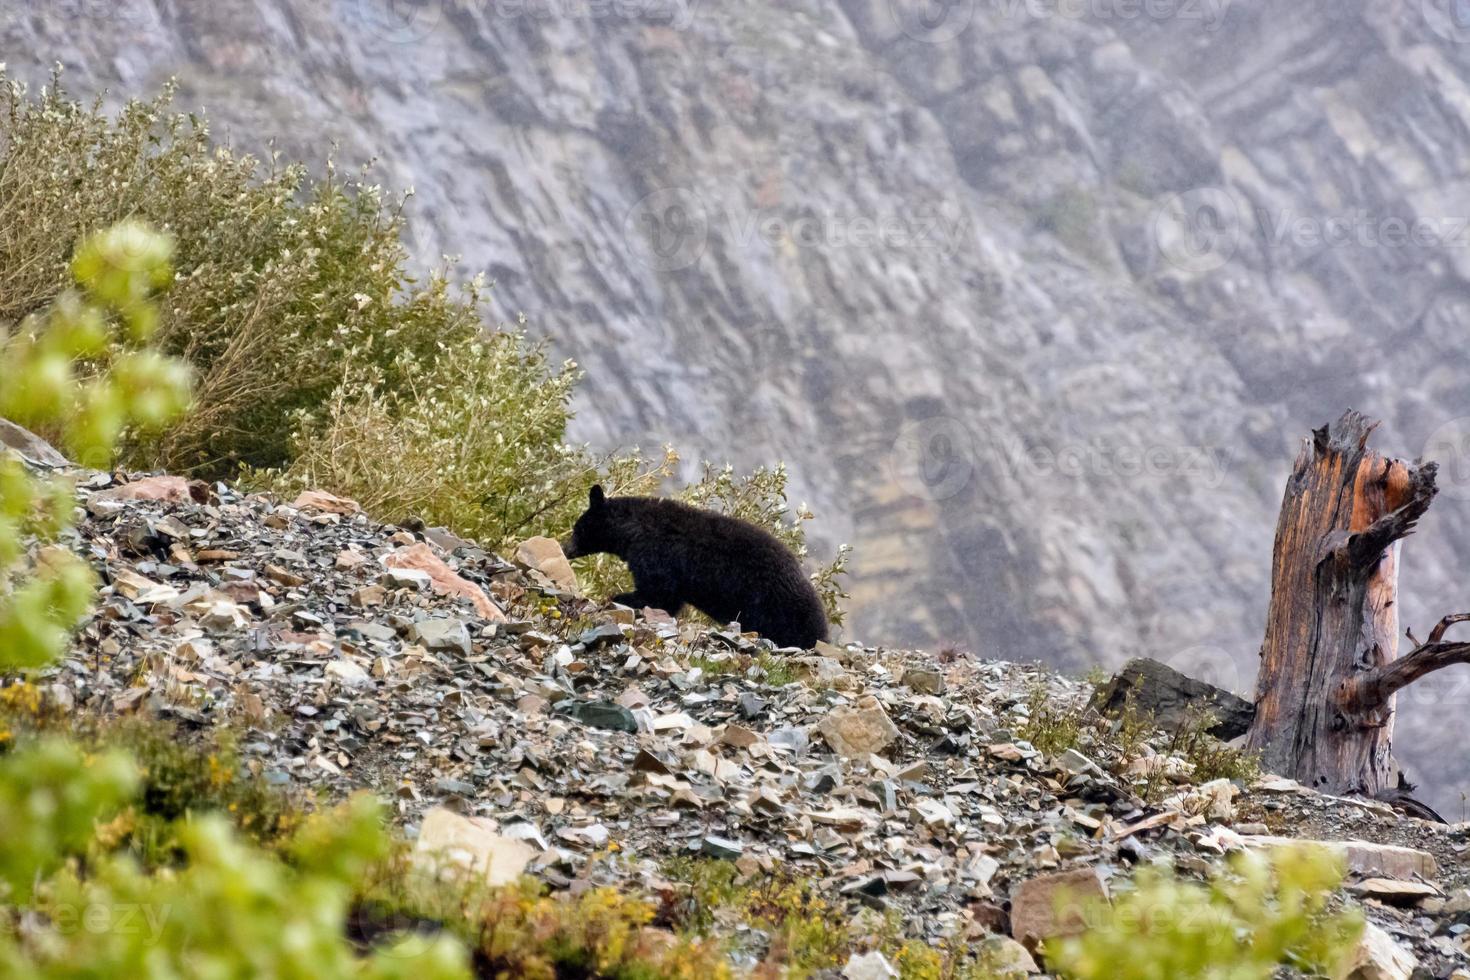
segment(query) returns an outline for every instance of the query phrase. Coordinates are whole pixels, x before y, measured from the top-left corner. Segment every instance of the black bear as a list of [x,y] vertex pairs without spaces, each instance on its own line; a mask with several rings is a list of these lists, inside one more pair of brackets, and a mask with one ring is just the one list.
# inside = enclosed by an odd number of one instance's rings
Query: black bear
[[828,636],[828,621],[819,595],[804,573],[796,556],[773,535],[747,522],[668,499],[640,497],[606,497],[601,486],[591,487],[589,505],[564,545],[568,559],[606,552],[626,561],[633,576],[635,591],[613,597],[612,601],[635,608],[653,607],[675,615],[688,603],[720,623],[736,621],[782,647],[810,648]]

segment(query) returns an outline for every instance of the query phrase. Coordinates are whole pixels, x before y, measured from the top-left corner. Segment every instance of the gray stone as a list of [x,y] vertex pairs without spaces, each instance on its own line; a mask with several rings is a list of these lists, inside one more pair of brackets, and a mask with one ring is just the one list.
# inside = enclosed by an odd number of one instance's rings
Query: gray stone
[[902,683],[917,692],[936,696],[943,695],[945,688],[945,677],[941,671],[927,668],[910,668],[903,673]]
[[426,619],[414,623],[410,634],[412,639],[427,649],[433,651],[450,651],[468,655],[471,651],[471,640],[466,624],[458,619]]
[[728,860],[736,860],[745,852],[742,843],[725,838],[714,836],[705,836],[702,841],[701,849],[704,854],[715,859]]
[[1176,729],[1187,722],[1191,712],[1203,708],[1211,712],[1217,722],[1207,730],[1217,738],[1228,741],[1246,733],[1254,716],[1254,706],[1240,697],[1204,682],[1190,678],[1168,666],[1152,659],[1140,658],[1130,661],[1105,685],[1098,690],[1092,704],[1103,713],[1114,717],[1122,712],[1130,699],[1135,710],[1153,717],[1159,726],[1168,729]]
[[380,575],[379,580],[382,585],[392,589],[427,589],[433,581],[428,573],[418,569],[408,568],[388,568]]
[[0,445],[15,452],[24,460],[34,465],[45,467],[64,467],[70,465],[69,461],[49,443],[25,429],[0,417]]
[[604,701],[564,701],[556,706],[556,712],[570,716],[588,727],[606,730],[634,733],[639,730],[632,711],[621,705]]

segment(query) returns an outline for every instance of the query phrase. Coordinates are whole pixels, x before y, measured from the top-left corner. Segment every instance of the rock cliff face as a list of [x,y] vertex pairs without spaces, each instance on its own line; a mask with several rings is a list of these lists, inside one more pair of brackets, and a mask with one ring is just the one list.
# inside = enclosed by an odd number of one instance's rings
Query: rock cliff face
[[[718,5],[687,0],[258,0],[250,4],[76,1],[0,9],[0,53],[14,74],[37,80],[58,60],[75,92],[146,93],[177,73],[182,105],[208,107],[220,139],[315,158],[334,139],[343,159],[378,157],[386,184],[416,188],[414,248],[427,261],[448,250],[492,275],[505,319],[520,312],[588,370],[577,434],[597,445],[672,442],[690,459],[791,462],[798,493],[819,513],[818,553],[850,540],[857,548],[851,633],[874,643],[957,644],[987,655],[1079,666],[1147,654],[1249,694],[1268,589],[1272,527],[1297,440],[1350,405],[1387,421],[1377,438],[1387,452],[1440,458],[1445,492],[1405,554],[1406,624],[1470,606],[1465,583],[1470,537],[1470,23],[1451,0],[1159,0],[1145,5],[1114,0],[802,0]],[[1464,671],[1415,688],[1403,704],[1400,749],[1449,814],[1470,771],[1446,722],[1470,715]]]

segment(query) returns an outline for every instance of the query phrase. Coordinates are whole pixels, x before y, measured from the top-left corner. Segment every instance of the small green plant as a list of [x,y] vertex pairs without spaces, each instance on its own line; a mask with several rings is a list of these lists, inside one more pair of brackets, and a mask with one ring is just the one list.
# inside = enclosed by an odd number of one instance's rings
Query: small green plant
[[755,665],[760,674],[761,679],[765,684],[775,687],[783,687],[797,681],[797,672],[795,667],[784,658],[774,656],[763,652],[757,657]]
[[1051,698],[1044,682],[1036,682],[1028,692],[1027,703],[1028,713],[1025,721],[1019,726],[1018,735],[1040,751],[1049,755],[1057,755],[1076,746],[1086,725],[1085,709],[1059,705]]
[[1226,745],[1209,732],[1217,722],[1215,716],[1207,709],[1192,705],[1180,726],[1171,733],[1166,753],[1181,756],[1190,763],[1193,781],[1200,783],[1222,778],[1249,783],[1259,778],[1262,773],[1257,755]]
[[1108,734],[1119,755],[1119,771],[1124,771],[1133,761],[1141,756],[1147,740],[1158,731],[1153,716],[1139,709],[1131,691],[1125,698],[1123,709],[1114,720],[1106,722]]
[[1356,911],[1333,911],[1332,898],[1342,879],[1342,869],[1326,851],[1303,848],[1278,851],[1269,859],[1257,853],[1242,854],[1205,884],[1184,879],[1165,868],[1149,867],[1111,905],[1095,900],[1067,911],[1080,914],[1087,927],[1079,936],[1049,942],[1044,949],[1048,967],[1070,980],[1269,980],[1284,965],[1312,975],[1336,976],[1362,931],[1362,916]]

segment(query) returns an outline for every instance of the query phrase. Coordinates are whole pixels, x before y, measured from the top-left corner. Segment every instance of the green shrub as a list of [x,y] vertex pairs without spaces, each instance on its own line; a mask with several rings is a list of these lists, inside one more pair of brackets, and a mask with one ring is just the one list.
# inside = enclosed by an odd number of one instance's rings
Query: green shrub
[[[27,318],[12,329],[0,328],[0,415],[25,423],[52,422],[60,429],[64,443],[78,458],[106,466],[113,442],[128,423],[158,426],[186,403],[188,379],[181,366],[135,345],[149,337],[156,322],[146,298],[151,287],[167,278],[169,242],[129,223],[90,238],[77,249],[72,265],[76,286],[60,294],[51,310]],[[27,556],[26,541],[53,542],[70,520],[73,494],[67,479],[33,477],[14,455],[0,451],[0,669],[38,667],[59,655],[76,620],[83,614],[89,599],[92,573],[79,559],[57,548],[42,548]],[[111,346],[116,351],[111,372],[83,379],[74,371],[75,360]]]
[[652,462],[635,453],[600,459],[565,443],[572,394],[579,375],[571,362],[553,369],[542,345],[528,343],[522,333],[496,332],[459,348],[442,347],[429,359],[403,354],[394,366],[403,383],[395,389],[380,369],[355,363],[321,408],[296,413],[290,447],[293,461],[282,471],[253,473],[251,478],[286,491],[316,486],[352,497],[378,518],[394,522],[414,518],[446,526],[498,548],[533,534],[565,532],[583,509],[590,486],[602,479],[612,493],[650,492],[669,471],[672,453]]
[[[125,459],[132,465],[212,476],[230,476],[240,462],[273,467],[287,461],[291,413],[323,404],[341,380],[349,358],[380,369],[388,388],[403,383],[396,366],[404,354],[430,358],[440,345],[465,345],[481,330],[481,288],[474,282],[460,296],[441,273],[419,283],[405,269],[401,207],[388,207],[368,174],[344,181],[329,162],[323,179],[313,181],[301,165],[283,166],[212,145],[204,118],[170,111],[171,89],[151,101],[132,101],[111,119],[100,105],[73,102],[56,81],[34,97],[0,71],[0,329],[48,307],[67,286],[72,243],[125,217],[145,220],[171,234],[179,256],[173,286],[158,313],[157,347],[190,362],[198,374],[193,405],[165,433],[128,440]],[[87,353],[105,362],[105,349]]]
[[1285,964],[1309,974],[1336,976],[1362,931],[1360,913],[1332,911],[1331,900],[1343,877],[1338,863],[1323,850],[1287,849],[1269,859],[1259,854],[1243,854],[1204,885],[1184,879],[1166,869],[1151,867],[1140,872],[1132,886],[1110,905],[1094,900],[1080,911],[1088,927],[1080,936],[1047,943],[1047,965],[1062,977],[1078,980],[1268,980]]

